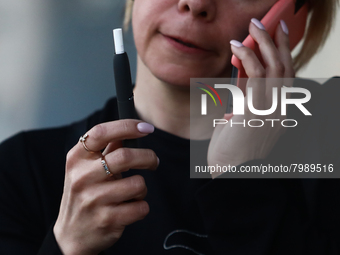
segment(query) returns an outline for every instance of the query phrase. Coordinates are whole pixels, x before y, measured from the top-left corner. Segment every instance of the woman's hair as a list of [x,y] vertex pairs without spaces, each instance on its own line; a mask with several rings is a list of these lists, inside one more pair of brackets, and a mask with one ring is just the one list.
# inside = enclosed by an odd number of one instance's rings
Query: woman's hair
[[131,17],[132,13],[133,1],[135,0],[126,0],[125,14],[124,16],[123,27],[125,31],[127,31],[130,24]]
[[303,44],[301,49],[294,59],[294,69],[297,71],[309,62],[312,57],[323,47],[326,40],[330,32],[334,22],[336,14],[336,10],[338,7],[339,0],[306,0],[309,4],[309,21],[305,32]]
[[[297,71],[307,64],[314,55],[323,47],[326,40],[330,32],[334,22],[337,8],[338,8],[339,0],[306,0],[309,5],[309,15],[303,43],[299,52],[294,59],[294,67],[295,71]],[[133,0],[126,0],[126,4],[124,22],[124,29],[127,30],[130,23],[131,16],[133,4]]]

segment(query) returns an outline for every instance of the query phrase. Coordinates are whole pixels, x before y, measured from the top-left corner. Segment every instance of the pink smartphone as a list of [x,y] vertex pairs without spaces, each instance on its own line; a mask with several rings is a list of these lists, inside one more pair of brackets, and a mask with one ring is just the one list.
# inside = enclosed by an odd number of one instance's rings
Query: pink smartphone
[[[288,27],[289,31],[290,49],[293,50],[295,46],[299,43],[302,38],[304,34],[307,19],[308,11],[308,5],[302,0],[278,0],[269,11],[263,18],[261,21],[264,26],[265,26],[266,30],[273,39],[276,29],[280,21],[280,20],[284,20]],[[246,39],[243,41],[243,45],[250,48],[254,50],[255,53],[262,63],[262,58],[257,44],[249,34]],[[238,70],[237,78],[248,78],[242,65],[241,61],[233,55],[231,62],[233,66],[237,68]],[[245,82],[239,83],[238,81],[238,85],[245,95]]]

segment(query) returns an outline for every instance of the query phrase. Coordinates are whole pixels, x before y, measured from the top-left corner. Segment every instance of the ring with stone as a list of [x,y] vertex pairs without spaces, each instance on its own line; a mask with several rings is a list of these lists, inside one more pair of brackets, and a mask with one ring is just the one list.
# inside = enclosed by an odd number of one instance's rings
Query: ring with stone
[[86,140],[89,136],[87,133],[86,134],[82,136],[79,138],[79,142],[81,142],[85,150],[91,153],[95,153],[96,152],[91,150],[86,146],[85,142]]
[[104,169],[107,176],[111,176],[114,174],[111,173],[105,160],[103,156],[101,159],[101,163]]

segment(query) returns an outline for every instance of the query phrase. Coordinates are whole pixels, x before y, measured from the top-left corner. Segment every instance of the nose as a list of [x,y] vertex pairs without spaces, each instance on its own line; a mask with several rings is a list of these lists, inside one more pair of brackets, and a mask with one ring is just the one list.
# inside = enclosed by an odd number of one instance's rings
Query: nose
[[193,16],[197,18],[200,18],[206,21],[212,21],[214,18],[216,14],[216,10],[215,1],[213,0],[179,0],[178,4],[178,8],[180,12],[185,13],[189,13]]

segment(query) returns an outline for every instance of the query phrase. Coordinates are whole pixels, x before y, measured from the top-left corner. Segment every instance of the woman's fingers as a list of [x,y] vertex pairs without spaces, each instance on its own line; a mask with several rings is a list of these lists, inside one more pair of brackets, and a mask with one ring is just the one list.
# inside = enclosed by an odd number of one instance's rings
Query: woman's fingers
[[[83,160],[77,163],[79,167],[73,168],[67,170],[68,174],[67,176],[71,186],[77,192],[84,190],[89,184],[96,183],[101,183],[106,180],[112,180],[121,179],[118,176],[123,172],[127,171],[130,169],[146,169],[155,170],[159,164],[159,160],[154,151],[147,149],[120,148],[99,159],[91,160]],[[115,177],[108,179],[105,168],[102,162],[103,159],[108,169]],[[69,165],[67,162],[67,168]]]
[[122,147],[123,146],[122,141],[115,141],[110,143],[109,143],[104,150],[102,154],[104,156],[105,156],[111,152],[117,149]]
[[265,65],[266,73],[266,77],[269,78],[283,77],[285,72],[285,67],[281,61],[279,52],[274,43],[272,39],[265,29],[262,23],[258,20],[253,18],[249,27],[250,34],[254,40],[258,43],[260,52]]
[[147,193],[147,187],[145,181],[143,177],[139,175],[134,175],[129,177],[128,177],[117,180],[100,183],[91,186],[84,190],[84,204],[89,207],[93,207],[99,205],[112,205],[119,204],[131,200],[143,200]]
[[246,47],[241,43],[235,40],[230,41],[232,46],[231,49],[234,55],[242,61],[242,64],[249,78],[272,78],[295,77],[295,72],[293,66],[293,62],[290,50],[289,32],[286,24],[282,19],[275,32],[275,43],[265,29],[262,23],[256,19],[252,19],[249,28],[250,35],[257,43],[264,63],[262,64],[254,52],[254,51]]
[[[294,82],[295,75],[294,64],[293,66],[293,61],[290,49],[289,32],[288,28],[286,24],[282,19],[280,23],[277,28],[275,35],[275,43],[277,46],[280,56],[282,62],[285,67],[285,72],[283,82],[282,84],[287,87],[292,87]],[[285,132],[286,128],[282,128],[283,133]],[[281,98],[281,93],[279,93],[279,98]],[[285,95],[289,98],[290,94]]]
[[113,216],[114,221],[117,225],[126,226],[131,224],[139,220],[142,220],[149,212],[149,206],[147,202],[142,200],[140,201],[129,202],[127,203],[123,203],[113,208]]
[[[277,98],[281,98],[281,89],[282,85],[288,86],[292,86],[292,79],[288,79],[294,77],[293,61],[291,56],[289,42],[288,29],[284,21],[281,21],[276,30],[275,35],[275,43],[268,33],[266,31],[262,23],[256,19],[252,19],[249,28],[250,34],[254,40],[258,43],[263,63],[261,63],[258,57],[253,50],[243,46],[240,42],[235,41],[231,41],[232,46],[231,48],[236,57],[238,57],[241,61],[246,73],[250,79],[248,80],[247,87],[252,87],[253,100],[253,104],[256,109],[266,109],[271,107],[273,102],[272,101],[273,88],[277,87]],[[263,100],[264,96],[269,100]]]
[[123,148],[119,148],[110,153],[105,156],[106,161],[110,169],[110,173],[117,174],[126,171],[129,169],[146,169],[155,170],[158,166],[159,160],[154,151],[149,149],[141,149]]
[[276,30],[275,36],[274,40],[278,50],[281,61],[283,64],[285,68],[284,77],[293,78],[295,77],[295,71],[293,67],[293,61],[290,48],[289,33],[289,32],[288,28],[286,24],[282,19]]
[[[128,119],[123,120],[119,120],[100,124],[95,126],[86,133],[87,134],[86,138],[84,142],[86,147],[91,151],[95,152],[99,152],[105,148],[109,143],[122,140],[139,138],[151,133],[154,131],[153,125],[138,120]],[[80,141],[76,146],[75,150],[77,155],[81,154],[90,158],[93,158],[89,152],[85,149],[83,144]],[[97,156],[102,154],[93,153],[94,157],[99,157]]]
[[254,51],[249,48],[244,46],[242,43],[235,40],[231,40],[233,41],[230,41],[232,53],[242,62],[242,66],[243,66],[248,77],[253,78],[265,78],[266,76],[266,71],[254,52]]

